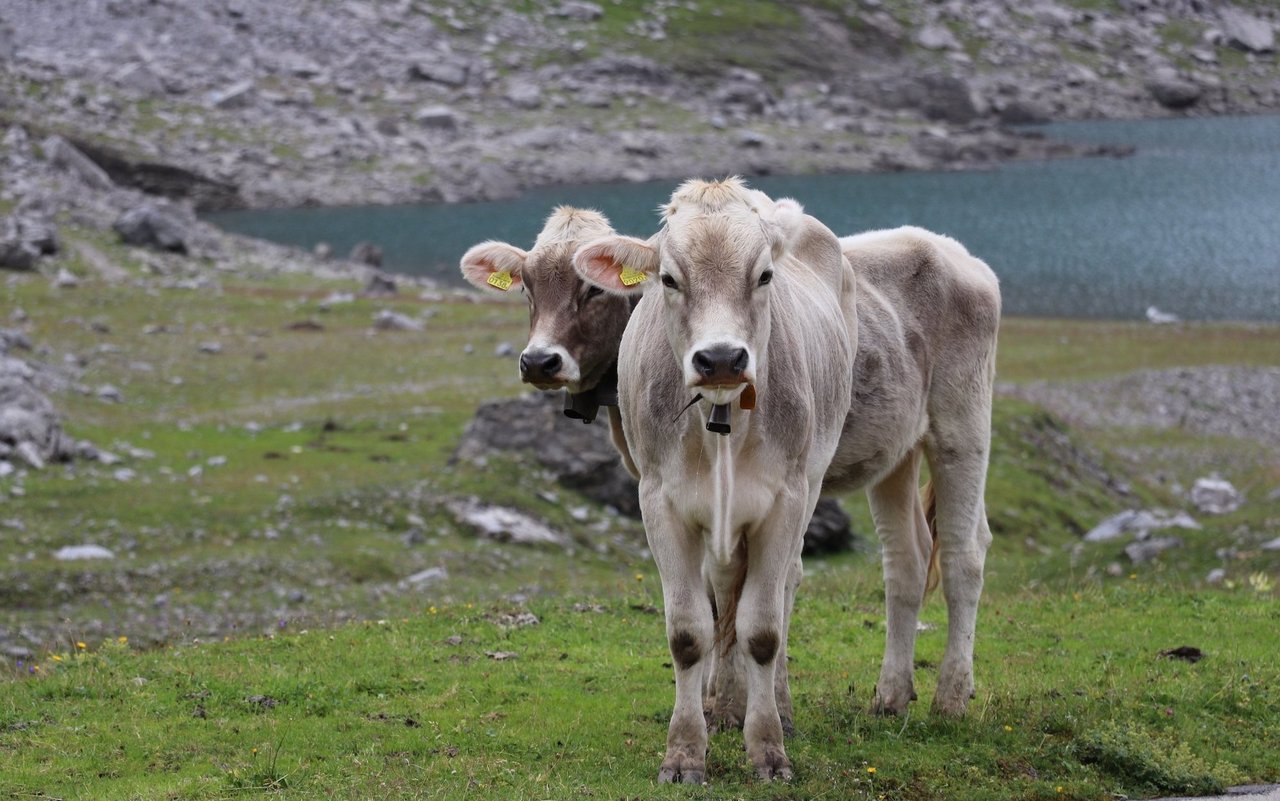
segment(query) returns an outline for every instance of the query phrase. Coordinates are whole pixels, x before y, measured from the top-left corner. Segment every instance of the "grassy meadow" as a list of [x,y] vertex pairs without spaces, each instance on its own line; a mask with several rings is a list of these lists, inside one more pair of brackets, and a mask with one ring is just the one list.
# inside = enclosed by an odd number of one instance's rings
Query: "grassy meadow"
[[[994,533],[977,648],[978,696],[960,723],[927,715],[946,632],[941,597],[929,601],[917,656],[919,701],[904,719],[866,714],[884,643],[883,586],[864,500],[844,498],[864,547],[850,555],[808,560],[789,646],[798,733],[787,744],[797,777],[788,785],[754,781],[736,731],[713,736],[705,788],[656,786],[673,690],[656,574],[645,554],[641,527],[551,483],[537,467],[513,458],[478,467],[449,462],[456,440],[479,400],[520,393],[513,359],[494,356],[497,343],[524,341],[524,306],[428,296],[321,304],[330,293],[358,291],[354,281],[220,274],[204,289],[163,289],[131,252],[74,229],[66,233],[128,270],[131,280],[107,283],[73,255],[61,258],[84,279],[76,289],[56,289],[42,276],[13,276],[0,283],[0,308],[25,310],[38,359],[57,364],[73,353],[89,392],[56,395],[69,432],[126,457],[119,466],[75,463],[0,480],[0,629],[33,631],[42,645],[0,669],[0,798],[201,799],[272,793],[284,798],[615,799],[619,798],[1100,799],[1205,792],[1244,782],[1280,780],[1280,665],[1275,658],[1280,555],[1256,547],[1277,534],[1280,461],[1258,443],[1143,430],[1075,429],[1025,401],[998,399],[988,503]],[[1280,365],[1280,329],[1266,326],[1141,324],[1008,319],[1002,330],[999,381],[1097,379],[1143,368],[1215,364]],[[1124,508],[1187,507],[1168,489],[1214,470],[1235,482],[1250,502],[1183,535],[1188,546],[1131,566],[1116,543],[1082,545],[1080,534]],[[571,536],[569,549],[516,547],[478,540],[442,507],[448,499],[471,496],[523,509]],[[115,551],[114,561],[57,562],[55,549],[91,541]],[[423,331],[372,331],[373,313],[386,307],[423,319]],[[409,574],[442,566],[449,577],[419,589],[401,585]],[[1197,663],[1159,656],[1181,645],[1204,651]],[[124,401],[104,402],[92,390],[117,386]],[[1213,567],[1228,571],[1220,586],[1203,581]]]

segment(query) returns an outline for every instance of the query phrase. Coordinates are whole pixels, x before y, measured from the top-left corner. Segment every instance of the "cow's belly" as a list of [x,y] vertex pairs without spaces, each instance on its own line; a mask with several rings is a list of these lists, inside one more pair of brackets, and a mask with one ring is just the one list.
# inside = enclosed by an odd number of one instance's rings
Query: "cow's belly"
[[849,492],[872,485],[897,466],[911,449],[924,435],[927,429],[927,417],[923,414],[901,415],[898,419],[886,420],[881,415],[873,414],[860,417],[856,409],[847,420],[836,454],[823,480],[823,493]]
[[925,434],[928,426],[925,380],[915,361],[908,356],[906,346],[861,348],[855,369],[851,407],[845,420],[835,455],[826,472],[823,483],[825,493],[846,492],[872,485],[900,463],[902,459]]

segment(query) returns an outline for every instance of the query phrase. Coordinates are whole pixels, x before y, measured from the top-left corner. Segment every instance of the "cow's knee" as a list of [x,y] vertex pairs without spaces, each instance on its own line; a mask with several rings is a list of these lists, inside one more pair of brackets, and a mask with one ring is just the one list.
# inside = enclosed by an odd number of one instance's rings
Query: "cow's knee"
[[748,650],[755,662],[760,665],[767,665],[771,663],[777,654],[779,642],[779,635],[773,628],[754,632],[748,639],[747,644]]
[[691,668],[697,664],[704,656],[706,645],[698,636],[687,630],[677,630],[670,637],[669,642],[670,650],[677,667],[683,670]]

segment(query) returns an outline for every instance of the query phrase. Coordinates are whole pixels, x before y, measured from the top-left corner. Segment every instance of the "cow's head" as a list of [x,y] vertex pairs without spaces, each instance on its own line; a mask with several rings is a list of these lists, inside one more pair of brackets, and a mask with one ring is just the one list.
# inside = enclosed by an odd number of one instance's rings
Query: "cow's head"
[[774,202],[762,193],[747,188],[741,180],[732,178],[721,181],[689,181],[680,187],[663,210],[664,227],[648,241],[611,234],[579,247],[574,259],[575,268],[590,283],[620,296],[646,291],[662,293],[668,339],[682,368],[686,383],[716,405],[734,401],[747,385],[754,383],[770,334],[770,298],[776,263],[787,249],[787,242],[802,223],[803,212],[793,200]]
[[566,388],[573,394],[593,389],[617,359],[619,344],[630,313],[630,303],[624,298],[608,294],[582,280],[572,268],[573,251],[581,242],[613,233],[608,220],[598,212],[561,206],[553,211],[532,249],[527,252],[504,242],[489,241],[472,247],[462,258],[461,269],[465,278],[476,287],[495,292],[521,291],[529,304],[530,338],[518,361],[521,380],[543,390]]

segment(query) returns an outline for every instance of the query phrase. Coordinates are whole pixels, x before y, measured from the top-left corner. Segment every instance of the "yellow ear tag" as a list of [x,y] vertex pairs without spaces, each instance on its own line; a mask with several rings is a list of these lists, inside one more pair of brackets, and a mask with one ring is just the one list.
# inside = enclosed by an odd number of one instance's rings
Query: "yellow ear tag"
[[513,282],[513,277],[509,272],[505,271],[491,273],[487,280],[488,284],[503,291],[508,291]]
[[623,285],[629,287],[645,281],[647,277],[644,273],[629,266],[624,266],[621,271],[620,275],[620,279]]

